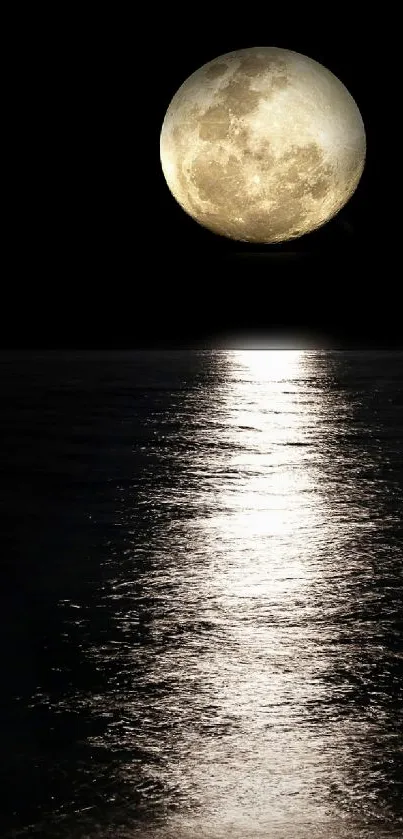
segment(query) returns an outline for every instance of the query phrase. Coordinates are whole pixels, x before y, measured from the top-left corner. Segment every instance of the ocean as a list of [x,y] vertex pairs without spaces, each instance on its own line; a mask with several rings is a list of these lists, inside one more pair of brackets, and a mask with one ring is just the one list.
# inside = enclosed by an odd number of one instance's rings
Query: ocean
[[403,836],[403,351],[256,350],[228,349],[104,352],[3,352],[0,356],[1,555],[2,685],[1,838],[104,839],[372,839]]

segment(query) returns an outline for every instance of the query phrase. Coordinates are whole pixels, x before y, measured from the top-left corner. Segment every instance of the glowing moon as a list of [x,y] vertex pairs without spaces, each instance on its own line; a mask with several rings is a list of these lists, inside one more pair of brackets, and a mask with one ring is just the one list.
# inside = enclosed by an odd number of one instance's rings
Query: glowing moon
[[360,112],[353,98],[339,79],[317,62],[301,54],[278,48],[251,48],[228,53],[213,60],[196,71],[182,84],[169,105],[161,130],[160,151],[162,170],[171,193],[185,211],[199,223],[214,232],[240,241],[270,243],[293,239],[322,226],[344,206],[356,189],[364,168],[366,148],[365,130]]

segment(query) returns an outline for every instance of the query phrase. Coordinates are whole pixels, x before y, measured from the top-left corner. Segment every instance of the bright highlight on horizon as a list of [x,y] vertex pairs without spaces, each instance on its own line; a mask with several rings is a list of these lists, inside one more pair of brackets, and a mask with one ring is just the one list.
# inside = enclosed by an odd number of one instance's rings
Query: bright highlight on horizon
[[274,332],[270,330],[263,332],[255,330],[248,332],[242,330],[211,338],[210,348],[226,351],[235,350],[245,352],[253,351],[254,353],[275,352],[292,352],[304,350],[332,350],[332,343],[327,337],[317,332],[303,332],[299,331],[289,332]]
[[215,233],[240,241],[260,243],[273,243],[295,239],[325,224],[340,211],[356,190],[364,168],[366,149],[365,129],[358,106],[342,82],[331,72],[313,59],[289,50],[272,47],[259,47],[235,51],[218,57],[201,67],[185,81],[174,96],[165,115],[160,138],[161,165],[169,189],[182,208],[197,222]]

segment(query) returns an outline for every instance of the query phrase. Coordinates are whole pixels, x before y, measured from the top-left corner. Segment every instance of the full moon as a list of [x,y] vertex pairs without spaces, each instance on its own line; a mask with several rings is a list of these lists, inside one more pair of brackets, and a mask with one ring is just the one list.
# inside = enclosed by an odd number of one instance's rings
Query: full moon
[[330,71],[310,58],[286,49],[264,47],[238,50],[218,57],[198,69],[180,87],[170,103],[163,122],[160,139],[160,156],[162,168],[169,190],[180,205],[195,221],[217,234],[244,242],[273,243],[295,239],[322,226],[338,213],[355,191],[364,169],[366,149],[365,129],[357,104],[341,81]]

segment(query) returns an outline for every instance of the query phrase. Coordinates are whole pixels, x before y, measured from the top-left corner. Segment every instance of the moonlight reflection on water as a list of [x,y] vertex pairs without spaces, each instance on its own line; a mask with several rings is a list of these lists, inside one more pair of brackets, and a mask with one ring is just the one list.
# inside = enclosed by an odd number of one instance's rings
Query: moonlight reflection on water
[[278,831],[302,817],[313,828],[332,814],[328,794],[329,776],[335,785],[343,786],[343,765],[333,766],[334,752],[348,746],[340,737],[340,721],[327,719],[325,731],[311,712],[330,700],[325,675],[329,666],[328,644],[323,631],[323,588],[328,589],[320,562],[321,545],[328,551],[333,537],[325,533],[329,510],[318,483],[318,457],[313,454],[323,410],[317,403],[316,391],[307,394],[307,381],[315,376],[314,359],[299,351],[232,352],[229,379],[221,394],[220,417],[216,432],[218,456],[209,469],[218,471],[212,488],[209,514],[193,523],[190,555],[197,559],[180,602],[194,602],[195,615],[211,629],[194,649],[197,659],[180,656],[186,677],[194,676],[199,689],[181,694],[188,708],[193,706],[195,718],[210,719],[196,745],[188,749],[180,767],[179,785],[198,801],[194,812],[185,822],[182,814],[175,829],[187,826],[206,835],[227,836],[238,830]]
[[[45,362],[38,366],[29,420],[37,412],[48,439],[55,422],[66,449],[59,452],[58,470],[82,463],[89,482],[86,496],[75,472],[63,484],[72,488],[77,522],[89,516],[88,530],[73,528],[65,561],[57,529],[57,574],[49,558],[42,578],[56,603],[47,616],[55,646],[52,681],[43,664],[41,681],[29,697],[31,715],[47,713],[49,732],[59,718],[75,721],[70,746],[53,746],[47,775],[44,746],[32,746],[24,766],[40,761],[44,791],[59,777],[53,799],[29,822],[44,836],[110,837],[241,839],[377,839],[401,835],[401,645],[401,543],[403,488],[400,461],[402,441],[401,356],[320,351],[237,350],[131,354],[104,360],[59,361],[60,391],[47,415],[42,397],[50,375]],[[65,417],[64,391],[73,396],[82,383],[87,399],[75,431]],[[53,515],[65,514],[67,496],[55,497]],[[49,442],[49,455],[42,465],[48,480],[55,462]],[[13,423],[7,434],[22,434]]]

